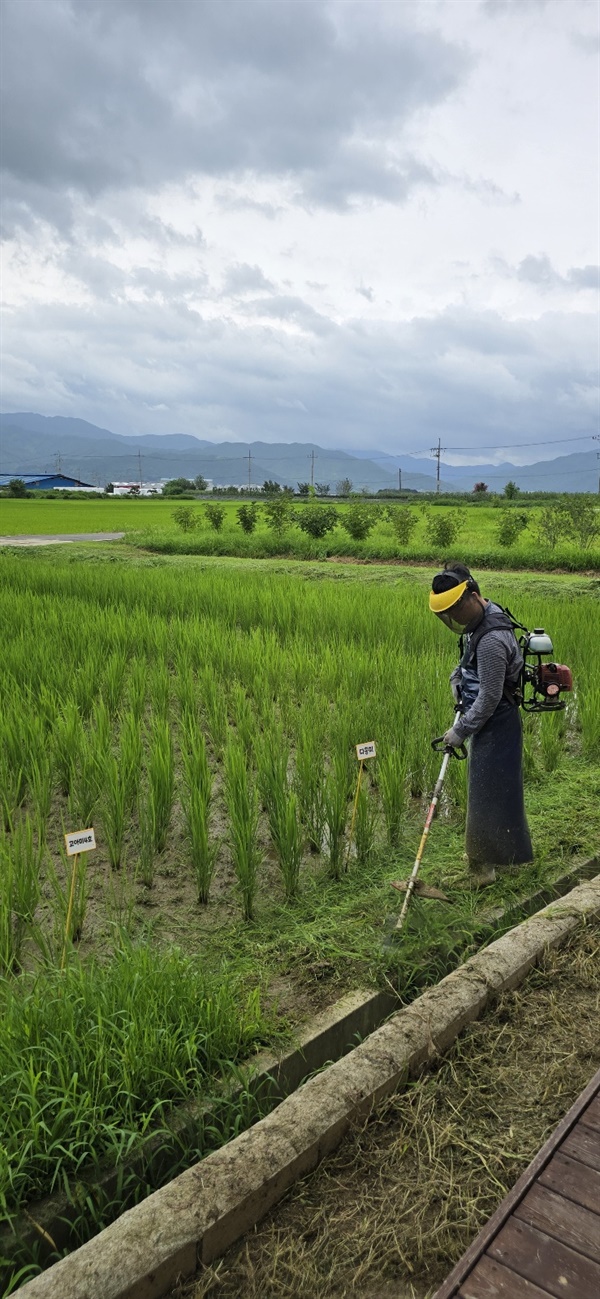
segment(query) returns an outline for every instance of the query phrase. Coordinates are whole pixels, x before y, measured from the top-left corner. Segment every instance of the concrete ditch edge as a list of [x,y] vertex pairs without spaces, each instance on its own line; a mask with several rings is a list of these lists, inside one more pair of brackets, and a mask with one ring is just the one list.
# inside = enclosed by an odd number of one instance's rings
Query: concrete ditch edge
[[598,875],[505,934],[392,1017],[345,1057],[306,1082],[263,1120],[141,1202],[77,1251],[25,1285],[20,1291],[26,1299],[161,1299],[180,1278],[191,1276],[199,1264],[210,1262],[259,1221],[299,1177],[306,1174],[337,1146],[352,1122],[367,1116],[373,1106],[408,1080],[438,1054],[446,1050],[467,1025],[477,1019],[489,1002],[508,989],[516,988],[547,950],[561,945],[584,919],[600,915],[600,879]]

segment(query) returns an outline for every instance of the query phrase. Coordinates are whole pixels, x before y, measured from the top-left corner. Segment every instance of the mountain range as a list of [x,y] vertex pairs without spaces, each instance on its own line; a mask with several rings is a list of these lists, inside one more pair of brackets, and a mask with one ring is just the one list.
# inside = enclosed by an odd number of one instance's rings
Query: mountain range
[[[14,474],[58,471],[97,486],[110,481],[154,482],[180,476],[192,478],[201,473],[216,485],[260,485],[268,478],[296,488],[298,482],[310,481],[314,463],[314,483],[328,483],[333,491],[340,480],[350,478],[355,489],[377,490],[398,487],[400,469],[403,488],[421,491],[435,490],[435,464],[431,459],[363,450],[332,450],[310,443],[213,443],[187,434],[119,435],[81,419],[19,412],[0,415],[0,472]],[[595,450],[589,450],[521,466],[510,463],[453,466],[442,462],[441,490],[445,492],[471,492],[476,481],[484,480],[492,490],[501,491],[510,478],[524,490],[597,491],[599,469]]]

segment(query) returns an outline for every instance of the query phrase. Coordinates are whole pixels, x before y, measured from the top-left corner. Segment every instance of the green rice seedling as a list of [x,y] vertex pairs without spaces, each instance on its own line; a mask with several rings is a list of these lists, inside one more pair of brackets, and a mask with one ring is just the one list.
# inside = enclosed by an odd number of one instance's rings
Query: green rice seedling
[[281,728],[277,727],[262,743],[259,753],[259,784],[269,823],[270,837],[276,852],[284,882],[286,897],[290,900],[297,896],[302,855],[302,837],[300,829],[298,797],[289,787],[288,780],[289,748],[285,742]]
[[45,746],[36,756],[31,766],[30,777],[31,799],[35,816],[37,833],[40,840],[45,839],[47,822],[51,810],[53,790],[53,776],[51,754]]
[[204,735],[192,724],[188,724],[183,731],[181,748],[182,754],[184,789],[182,795],[182,805],[186,826],[186,832],[196,884],[199,903],[204,904],[208,903],[210,887],[219,846],[218,842],[211,841],[209,825],[212,790],[212,776],[208,763]]
[[193,672],[191,665],[187,664],[181,666],[175,681],[175,691],[182,718],[197,719],[198,709],[198,703]]
[[73,829],[83,829],[89,825],[99,799],[105,773],[106,755],[98,745],[95,733],[83,733],[79,748],[77,766],[73,774],[69,794],[68,805]]
[[41,893],[41,875],[42,845],[34,839],[33,824],[27,815],[15,824],[10,840],[6,840],[5,850],[12,860],[14,884],[13,891],[13,906],[18,957],[24,935],[33,922]]
[[336,754],[325,781],[324,806],[327,833],[329,866],[332,877],[337,880],[341,877],[344,860],[344,836],[346,825],[349,789],[347,764],[345,754]]
[[217,757],[222,754],[227,733],[228,722],[227,717],[227,708],[224,693],[211,669],[206,667],[199,676],[199,696],[209,735],[214,750]]
[[372,858],[375,846],[377,827],[377,815],[374,803],[370,797],[363,777],[357,803],[355,827],[356,860],[362,865],[368,865]]
[[540,743],[543,766],[546,771],[550,773],[555,771],[560,761],[565,742],[565,718],[564,713],[552,713],[548,716],[541,719],[542,723],[540,734]]
[[311,852],[318,853],[322,851],[325,826],[324,789],[324,757],[320,733],[310,716],[301,724],[296,751],[295,785],[298,798],[300,813],[307,835]]
[[161,716],[152,721],[149,739],[148,774],[148,805],[150,818],[152,843],[155,853],[161,853],[164,849],[171,818],[174,793],[174,760],[172,738],[168,722]]
[[12,822],[12,818],[22,799],[20,792],[22,785],[22,768],[16,770],[9,764],[6,754],[0,752],[0,826],[5,829],[9,829]]
[[146,662],[140,658],[133,658],[131,666],[127,693],[129,708],[135,719],[139,723],[143,715],[146,700],[148,675]]
[[124,789],[126,810],[131,810],[135,805],[137,798],[141,774],[142,762],[142,742],[139,718],[132,707],[122,718],[119,746],[119,765]]
[[121,701],[127,664],[127,655],[123,651],[111,654],[106,667],[102,690],[103,697],[110,716],[116,716]]
[[123,846],[128,799],[126,780],[121,764],[112,753],[107,760],[105,770],[105,782],[101,813],[104,838],[107,846],[110,864],[113,869],[117,869],[121,866],[123,858]]
[[397,747],[390,747],[383,757],[377,759],[378,765],[378,782],[381,793],[387,837],[390,847],[396,848],[400,845],[405,815],[405,798],[406,768],[404,755]]
[[54,763],[60,790],[63,795],[69,795],[71,788],[74,773],[78,766],[83,737],[80,718],[77,706],[73,699],[68,699],[54,729],[52,744]]
[[147,801],[142,801],[142,794],[138,808],[139,840],[139,847],[138,862],[135,875],[141,879],[146,888],[152,888],[154,880],[154,861],[155,857],[153,825],[153,810]]
[[257,788],[251,782],[248,771],[244,751],[239,741],[231,737],[225,751],[225,794],[230,823],[230,833],[233,859],[244,917],[248,921],[253,918],[257,879],[257,872],[261,862],[261,855],[258,843],[258,829],[259,813]]
[[[88,874],[88,852],[68,857],[61,847],[60,855],[63,868],[61,879],[52,860],[48,860],[46,869],[47,877],[51,887],[55,951],[65,952],[69,945],[77,943],[82,935],[85,921],[89,893]],[[69,907],[72,892],[72,905]]]
[[157,717],[166,719],[168,715],[170,695],[170,679],[168,670],[164,662],[158,662],[153,666],[149,678],[149,694],[153,714]]
[[27,783],[26,774],[26,767],[28,752],[24,752],[23,743],[23,718],[19,719],[18,702],[11,708],[7,708],[1,722],[0,739],[0,752],[7,781],[6,798],[11,805],[11,810],[20,806],[25,796]]
[[257,724],[253,709],[245,688],[236,680],[231,687],[231,710],[233,719],[239,739],[243,745],[247,755],[251,754],[256,744],[257,730]]
[[14,921],[14,897],[16,885],[14,862],[7,843],[5,831],[0,838],[0,975],[10,974],[17,963],[19,952],[16,929]]

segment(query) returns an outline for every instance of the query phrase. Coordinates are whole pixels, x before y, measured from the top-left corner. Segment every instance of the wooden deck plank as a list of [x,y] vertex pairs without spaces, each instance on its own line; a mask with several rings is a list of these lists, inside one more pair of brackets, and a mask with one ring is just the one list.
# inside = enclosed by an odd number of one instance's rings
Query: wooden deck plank
[[546,1290],[558,1299],[564,1296],[570,1299],[597,1299],[600,1294],[600,1265],[553,1238],[512,1216],[489,1247],[488,1254],[514,1272]]
[[600,1134],[587,1127],[582,1119],[562,1143],[561,1152],[570,1157],[600,1172]]
[[600,1203],[600,1173],[577,1161],[570,1158],[559,1151],[541,1173],[539,1179],[540,1184],[571,1200],[595,1213]]
[[452,1270],[442,1285],[436,1292],[434,1299],[454,1299],[478,1260],[482,1258],[487,1248],[536,1180],[541,1181],[547,1188],[595,1213],[600,1201],[600,1174],[580,1162],[555,1153],[584,1114],[591,1115],[593,1123],[600,1114],[600,1071],[599,1069],[501,1204]]
[[515,1211],[514,1216],[566,1244],[600,1264],[600,1204],[597,1215],[537,1183],[530,1190]]
[[458,1292],[457,1299],[551,1299],[549,1292],[521,1277],[484,1254]]
[[582,1118],[586,1125],[600,1132],[600,1096],[596,1096],[590,1103],[584,1112]]

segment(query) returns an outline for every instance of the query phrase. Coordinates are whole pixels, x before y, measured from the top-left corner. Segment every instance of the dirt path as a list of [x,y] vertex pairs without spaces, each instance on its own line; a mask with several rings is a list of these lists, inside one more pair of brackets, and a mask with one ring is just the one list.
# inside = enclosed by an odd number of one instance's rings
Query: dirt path
[[112,541],[121,539],[125,536],[125,532],[99,532],[95,533],[63,534],[33,534],[9,536],[0,536],[0,546],[42,546],[50,544],[56,544],[93,541]]
[[519,990],[504,997],[493,1012],[471,1027],[434,1071],[382,1106],[368,1123],[352,1132],[332,1157],[304,1181],[244,1241],[176,1294],[178,1299],[366,1299],[428,1299],[600,1065],[598,1014],[600,1007],[600,924],[590,924],[562,951],[550,955],[542,969],[533,972]]

